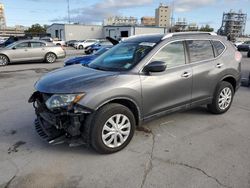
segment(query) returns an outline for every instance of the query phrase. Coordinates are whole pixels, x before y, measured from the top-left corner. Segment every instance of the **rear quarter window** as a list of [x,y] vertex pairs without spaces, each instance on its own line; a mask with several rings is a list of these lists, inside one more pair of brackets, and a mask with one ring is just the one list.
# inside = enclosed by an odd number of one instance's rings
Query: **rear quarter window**
[[212,59],[215,57],[214,54],[212,45],[210,41],[208,40],[189,40],[191,41],[187,41],[187,44],[189,51],[191,63],[196,62]]
[[216,56],[218,56],[223,53],[224,49],[225,51],[225,46],[219,41],[212,41],[214,47],[217,52]]

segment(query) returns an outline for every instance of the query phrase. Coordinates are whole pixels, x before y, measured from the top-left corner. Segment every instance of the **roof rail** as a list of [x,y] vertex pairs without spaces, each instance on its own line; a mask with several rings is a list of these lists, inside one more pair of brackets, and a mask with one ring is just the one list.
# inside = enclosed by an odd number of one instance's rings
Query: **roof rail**
[[165,35],[162,39],[163,40],[167,38],[173,37],[174,36],[189,35],[203,35],[201,34],[214,35],[212,36],[218,35],[214,32],[175,32],[173,33],[169,33]]

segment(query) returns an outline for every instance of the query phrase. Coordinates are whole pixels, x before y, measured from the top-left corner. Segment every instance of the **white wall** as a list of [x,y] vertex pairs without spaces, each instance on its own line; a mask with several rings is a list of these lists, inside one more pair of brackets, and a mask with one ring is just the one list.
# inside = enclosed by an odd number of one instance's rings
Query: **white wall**
[[104,38],[103,32],[103,28],[100,24],[100,26],[96,25],[72,25],[66,24],[65,27],[65,35],[66,41],[71,40],[80,40],[91,39]]
[[125,27],[121,26],[123,27],[115,26],[116,27],[109,26],[105,26],[103,30],[104,30],[104,37],[108,37],[108,36],[115,39],[120,39],[121,37],[121,33],[122,31],[126,31],[128,32],[128,36],[130,36],[134,34],[133,31],[133,27],[127,26],[129,27]]

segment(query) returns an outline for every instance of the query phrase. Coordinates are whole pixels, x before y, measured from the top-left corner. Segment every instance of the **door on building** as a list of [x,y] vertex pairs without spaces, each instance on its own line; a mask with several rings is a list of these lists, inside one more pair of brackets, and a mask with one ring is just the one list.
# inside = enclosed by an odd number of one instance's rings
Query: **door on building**
[[121,31],[121,37],[123,38],[124,37],[128,37],[128,31]]
[[115,33],[116,33],[115,30],[116,29],[110,29],[109,32],[109,37],[116,39],[117,39],[117,37]]

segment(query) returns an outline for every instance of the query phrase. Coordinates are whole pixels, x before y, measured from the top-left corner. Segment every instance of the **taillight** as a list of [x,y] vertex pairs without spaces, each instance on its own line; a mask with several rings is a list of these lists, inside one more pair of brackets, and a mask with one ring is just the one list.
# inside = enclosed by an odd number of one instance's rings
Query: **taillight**
[[242,58],[242,54],[238,51],[236,51],[235,54],[235,60],[238,62],[240,62]]

